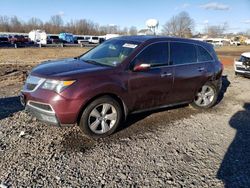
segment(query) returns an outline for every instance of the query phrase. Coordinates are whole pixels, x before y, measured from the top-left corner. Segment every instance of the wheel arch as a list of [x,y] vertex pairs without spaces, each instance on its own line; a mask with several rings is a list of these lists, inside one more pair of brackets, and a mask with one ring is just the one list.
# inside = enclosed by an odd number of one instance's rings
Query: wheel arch
[[117,95],[113,93],[101,93],[103,94],[99,94],[91,98],[84,104],[83,104],[78,113],[77,118],[77,124],[78,126],[83,112],[90,103],[91,103],[98,98],[106,96],[108,96],[112,98],[118,102],[120,104],[122,112],[122,116],[123,120],[125,120],[127,116],[128,112],[128,109],[126,105],[122,99]]

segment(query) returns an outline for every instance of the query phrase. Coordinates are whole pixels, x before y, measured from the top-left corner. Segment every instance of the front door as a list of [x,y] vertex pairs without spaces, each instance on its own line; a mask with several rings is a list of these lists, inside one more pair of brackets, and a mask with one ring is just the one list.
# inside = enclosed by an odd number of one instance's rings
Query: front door
[[133,97],[134,110],[138,110],[160,106],[168,104],[169,100],[169,95],[172,89],[173,83],[173,67],[168,66],[169,57],[168,53],[169,46],[167,42],[159,42],[150,45],[143,50],[135,59],[132,63],[134,67],[140,64],[149,64],[150,68],[146,70],[138,71],[130,71],[129,87],[129,91],[132,99]]

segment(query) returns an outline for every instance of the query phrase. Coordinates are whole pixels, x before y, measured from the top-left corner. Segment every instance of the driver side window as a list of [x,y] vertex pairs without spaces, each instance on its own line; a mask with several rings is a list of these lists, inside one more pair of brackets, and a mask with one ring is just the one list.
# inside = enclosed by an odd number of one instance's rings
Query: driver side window
[[169,56],[169,46],[167,42],[159,42],[161,43],[156,43],[149,46],[144,49],[136,58],[134,62],[134,64],[150,64],[151,66],[152,67],[166,65],[168,64]]

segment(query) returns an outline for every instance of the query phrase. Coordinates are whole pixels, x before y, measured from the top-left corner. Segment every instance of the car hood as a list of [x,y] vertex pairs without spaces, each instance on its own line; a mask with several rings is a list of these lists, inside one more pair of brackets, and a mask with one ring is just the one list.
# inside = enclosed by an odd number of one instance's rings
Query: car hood
[[85,62],[83,60],[71,58],[67,58],[69,59],[62,59],[58,60],[50,61],[45,62],[37,66],[32,70],[31,74],[43,77],[57,77],[61,76],[61,77],[65,76],[66,77],[76,74],[78,74],[86,72],[99,71],[106,69],[111,69],[112,67],[105,66],[101,65],[93,64]]

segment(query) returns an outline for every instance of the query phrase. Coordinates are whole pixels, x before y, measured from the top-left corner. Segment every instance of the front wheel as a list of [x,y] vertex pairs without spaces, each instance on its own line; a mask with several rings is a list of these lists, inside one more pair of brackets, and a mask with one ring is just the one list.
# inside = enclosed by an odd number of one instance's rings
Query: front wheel
[[206,84],[202,86],[202,87],[197,93],[194,100],[191,104],[194,108],[202,109],[206,109],[210,108],[215,105],[216,102],[218,97],[218,92],[219,92],[213,84],[209,83]]
[[79,125],[82,131],[88,136],[94,138],[100,138],[108,136],[112,134],[120,124],[122,117],[122,112],[120,104],[115,100],[112,98],[108,96],[104,96],[97,99],[90,103],[83,112]]

